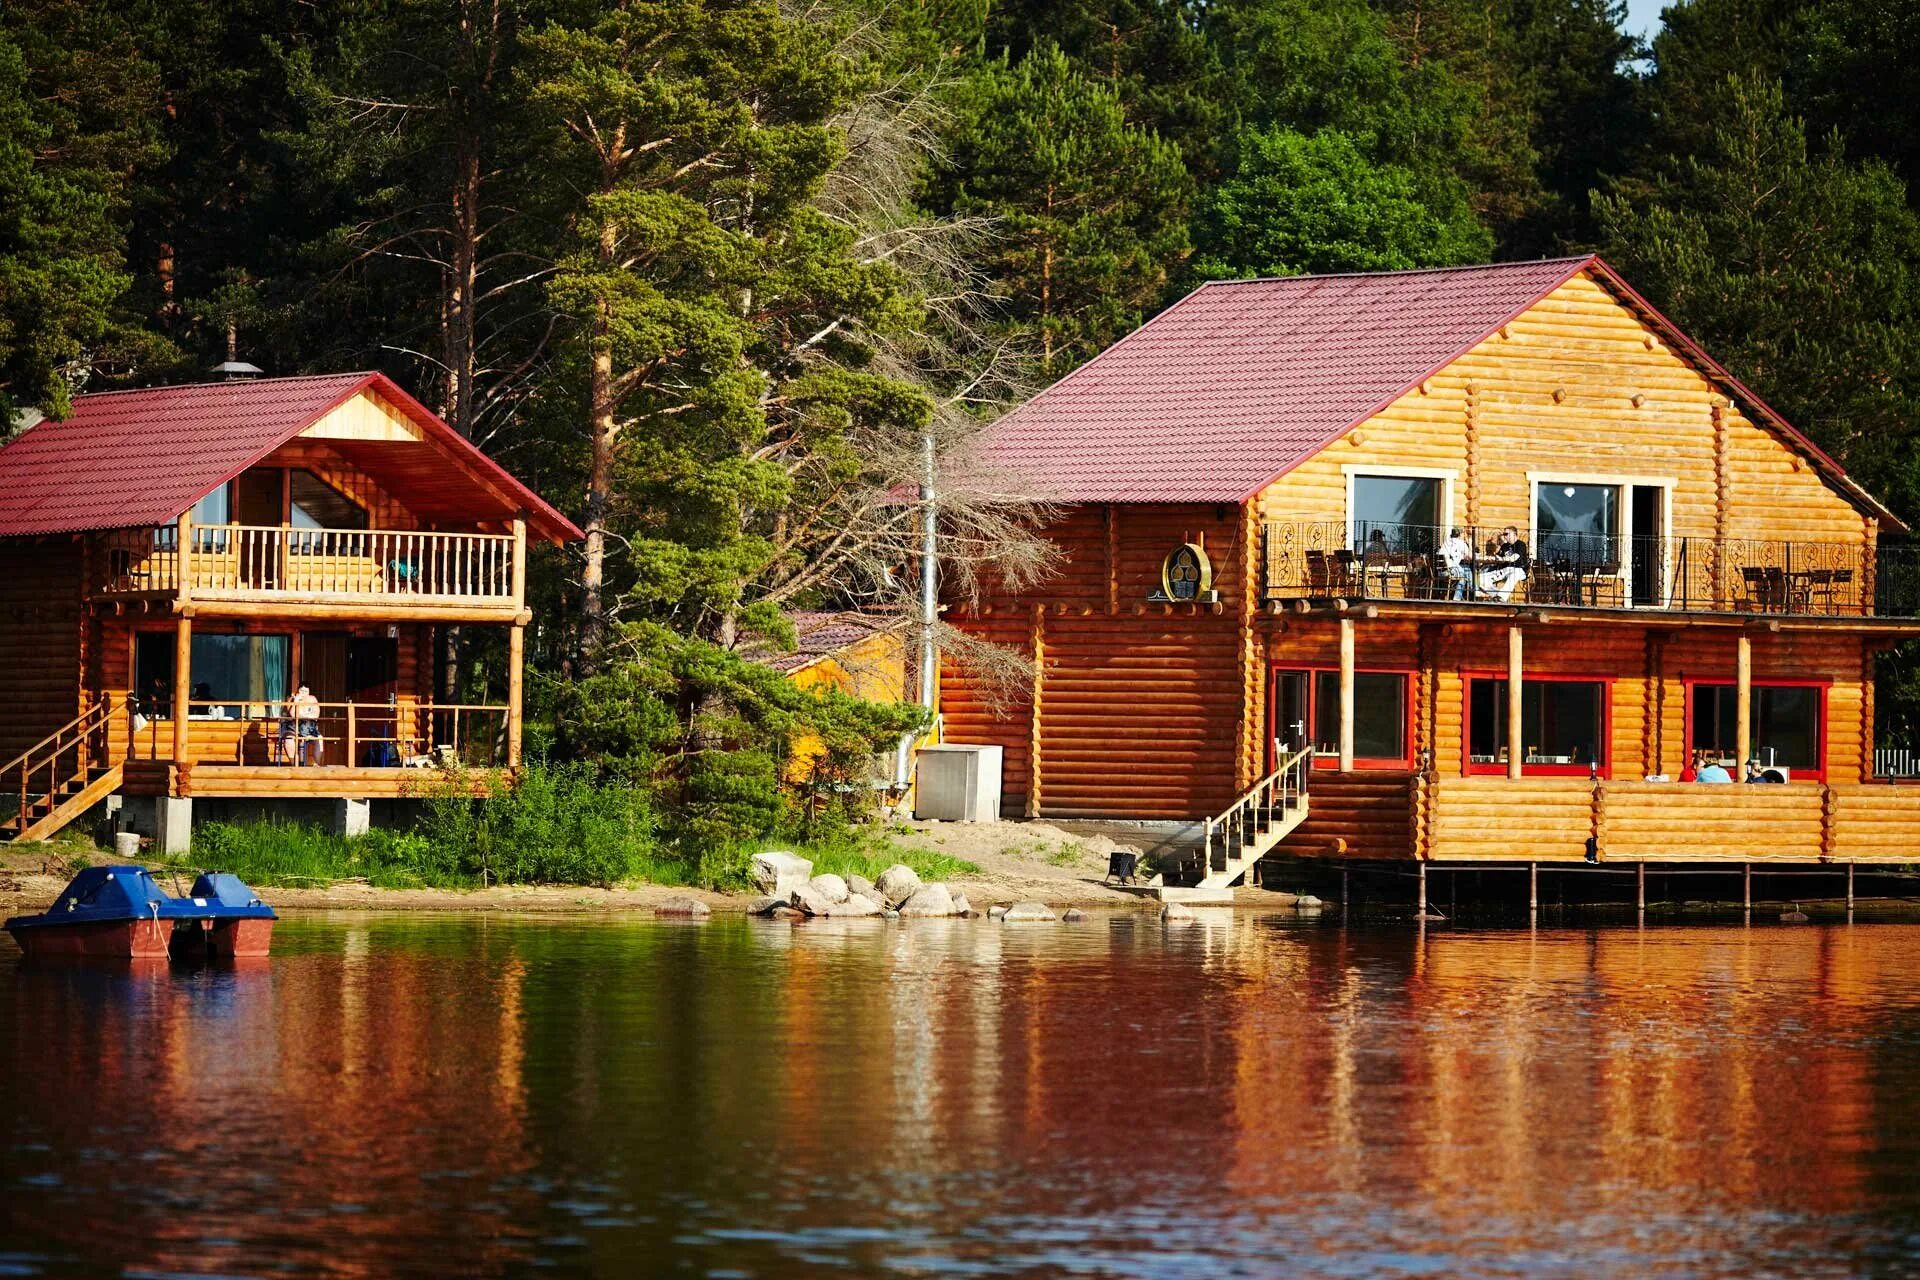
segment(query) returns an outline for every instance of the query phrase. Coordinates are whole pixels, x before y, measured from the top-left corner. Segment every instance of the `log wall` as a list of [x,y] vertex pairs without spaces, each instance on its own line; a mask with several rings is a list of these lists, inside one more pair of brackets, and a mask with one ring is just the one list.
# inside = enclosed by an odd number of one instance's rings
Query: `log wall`
[[5,763],[73,720],[83,710],[80,677],[85,641],[83,596],[86,574],[84,545],[77,539],[0,540],[0,763]]

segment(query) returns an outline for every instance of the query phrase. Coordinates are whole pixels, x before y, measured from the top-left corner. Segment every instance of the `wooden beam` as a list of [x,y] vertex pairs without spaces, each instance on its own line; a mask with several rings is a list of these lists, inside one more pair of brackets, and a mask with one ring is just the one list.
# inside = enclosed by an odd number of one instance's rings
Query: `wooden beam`
[[1353,619],[1343,616],[1339,621],[1339,767],[1342,772],[1351,772],[1354,767],[1355,670],[1355,632]]
[[1523,735],[1523,644],[1522,629],[1516,622],[1508,627],[1508,693],[1507,724],[1508,778],[1514,780],[1521,779],[1525,750]]
[[1742,769],[1751,757],[1751,704],[1752,668],[1751,641],[1749,635],[1743,631],[1737,636],[1736,653],[1736,766]]
[[[467,623],[507,624],[526,612],[507,600],[493,607],[412,603],[386,603],[374,596],[361,603],[315,603],[292,599],[245,601],[216,601],[196,596],[192,610],[203,618],[297,618],[368,622],[413,621],[444,624]],[[182,612],[176,601],[175,612]]]
[[524,627],[517,623],[509,628],[507,732],[506,737],[507,768],[517,770],[521,764],[523,720],[524,664]]
[[192,619],[190,615],[183,614],[176,619],[175,669],[172,708],[173,747],[172,754],[174,762],[185,762],[189,757],[189,733],[190,725],[188,704],[191,687],[191,651]]
[[526,522],[523,517],[516,516],[511,523],[513,542],[511,560],[511,593],[516,611],[524,605],[525,597],[527,550]]

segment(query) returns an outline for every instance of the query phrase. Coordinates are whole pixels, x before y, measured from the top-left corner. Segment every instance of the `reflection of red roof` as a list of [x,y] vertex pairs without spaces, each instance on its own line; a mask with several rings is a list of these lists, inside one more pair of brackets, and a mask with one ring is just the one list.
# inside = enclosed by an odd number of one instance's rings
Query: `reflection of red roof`
[[568,520],[382,374],[361,372],[198,384],[79,396],[68,420],[40,422],[0,450],[0,536],[23,536],[165,524],[361,390],[370,390],[405,414],[430,443],[431,456],[419,456],[420,445],[328,439],[327,443],[392,491],[419,517],[451,523],[509,519],[523,512],[533,533],[558,542],[583,536]]
[[773,651],[762,645],[751,645],[742,649],[741,656],[784,674],[790,674],[889,629],[895,620],[865,614],[818,611],[793,611],[786,615],[795,629],[796,647],[791,651]]
[[1791,447],[1812,458],[1835,487],[1888,522],[1895,519],[1830,460],[1634,292],[1600,258],[1590,256],[1458,268],[1217,282],[1201,287],[995,424],[983,452],[987,465],[1016,475],[1038,499],[1062,502],[1241,502],[1417,386],[1582,271],[1590,271]]

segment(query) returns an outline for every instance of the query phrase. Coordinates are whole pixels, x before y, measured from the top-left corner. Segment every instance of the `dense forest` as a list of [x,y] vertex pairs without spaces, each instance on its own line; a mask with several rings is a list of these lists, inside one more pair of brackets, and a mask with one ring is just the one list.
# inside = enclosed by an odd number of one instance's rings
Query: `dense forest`
[[[782,740],[804,727],[852,760],[910,725],[900,709],[810,704],[732,653],[743,640],[782,644],[786,608],[897,605],[909,598],[923,440],[954,453],[998,410],[1070,370],[1203,279],[1464,263],[1600,249],[1688,331],[1905,515],[1919,518],[1920,304],[1920,97],[1903,71],[1920,40],[1920,5],[1908,0],[1696,0],[1670,8],[1650,48],[1622,32],[1623,6],[1603,0],[567,0],[12,0],[0,10],[0,423],[30,409],[59,416],[75,392],[198,378],[230,355],[276,373],[381,368],[581,522],[587,543],[548,558],[533,650],[553,750],[660,781],[695,832],[765,829]],[[943,486],[949,574],[1044,572],[1019,496],[961,469]],[[497,681],[498,656],[457,637],[442,659],[449,688]]]

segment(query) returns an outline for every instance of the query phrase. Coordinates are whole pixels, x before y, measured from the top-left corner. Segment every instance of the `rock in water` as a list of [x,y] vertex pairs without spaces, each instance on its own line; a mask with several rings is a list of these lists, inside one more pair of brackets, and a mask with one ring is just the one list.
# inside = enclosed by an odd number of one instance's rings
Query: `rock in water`
[[1295,899],[1293,906],[1298,909],[1309,910],[1318,909],[1324,906],[1323,901],[1314,895],[1306,894]]
[[850,898],[861,898],[873,903],[883,911],[891,909],[892,905],[877,889],[870,887],[865,890],[856,889],[850,894]]
[[832,904],[828,907],[826,914],[833,918],[843,918],[879,916],[884,909],[867,896],[857,895],[851,895],[843,902]]
[[863,895],[871,895],[875,888],[873,882],[857,874],[849,874],[845,879],[850,894]]
[[834,904],[829,901],[809,884],[804,884],[793,890],[789,896],[789,905],[809,916],[826,916]]
[[1077,908],[1070,908],[1062,914],[1061,919],[1066,922],[1080,922],[1086,920],[1087,916],[1085,912]]
[[909,899],[923,887],[917,873],[903,864],[895,864],[884,871],[875,883],[876,890],[890,905],[898,906]]
[[767,913],[769,917],[778,920],[800,920],[806,918],[806,913],[787,905],[782,904],[776,906]]
[[994,905],[989,907],[986,914],[989,919],[998,919],[1002,918],[1006,915],[1008,908],[1004,905]]
[[759,892],[786,900],[796,888],[804,886],[812,878],[812,863],[789,852],[769,851],[754,855],[750,863],[749,878]]
[[781,898],[770,896],[764,896],[755,899],[748,904],[747,911],[750,915],[772,915],[776,909],[786,905],[785,900]]
[[1161,915],[1162,920],[1169,923],[1178,922],[1192,922],[1198,919],[1191,908],[1180,902],[1169,902],[1164,905]]
[[711,916],[711,908],[703,901],[685,895],[667,898],[655,907],[656,915],[701,918]]
[[[898,908],[902,917],[948,917],[954,914],[953,898],[944,884],[933,884],[920,887]],[[886,881],[883,875],[882,884]]]
[[960,916],[970,916],[974,913],[969,901],[963,893],[953,893],[954,914]]
[[847,881],[835,874],[825,873],[811,877],[810,886],[830,903],[837,904],[846,902],[849,896],[849,886]]
[[1014,904],[1008,908],[1002,919],[1007,923],[1036,922],[1051,922],[1057,919],[1056,914],[1044,904],[1034,901],[1022,901]]

